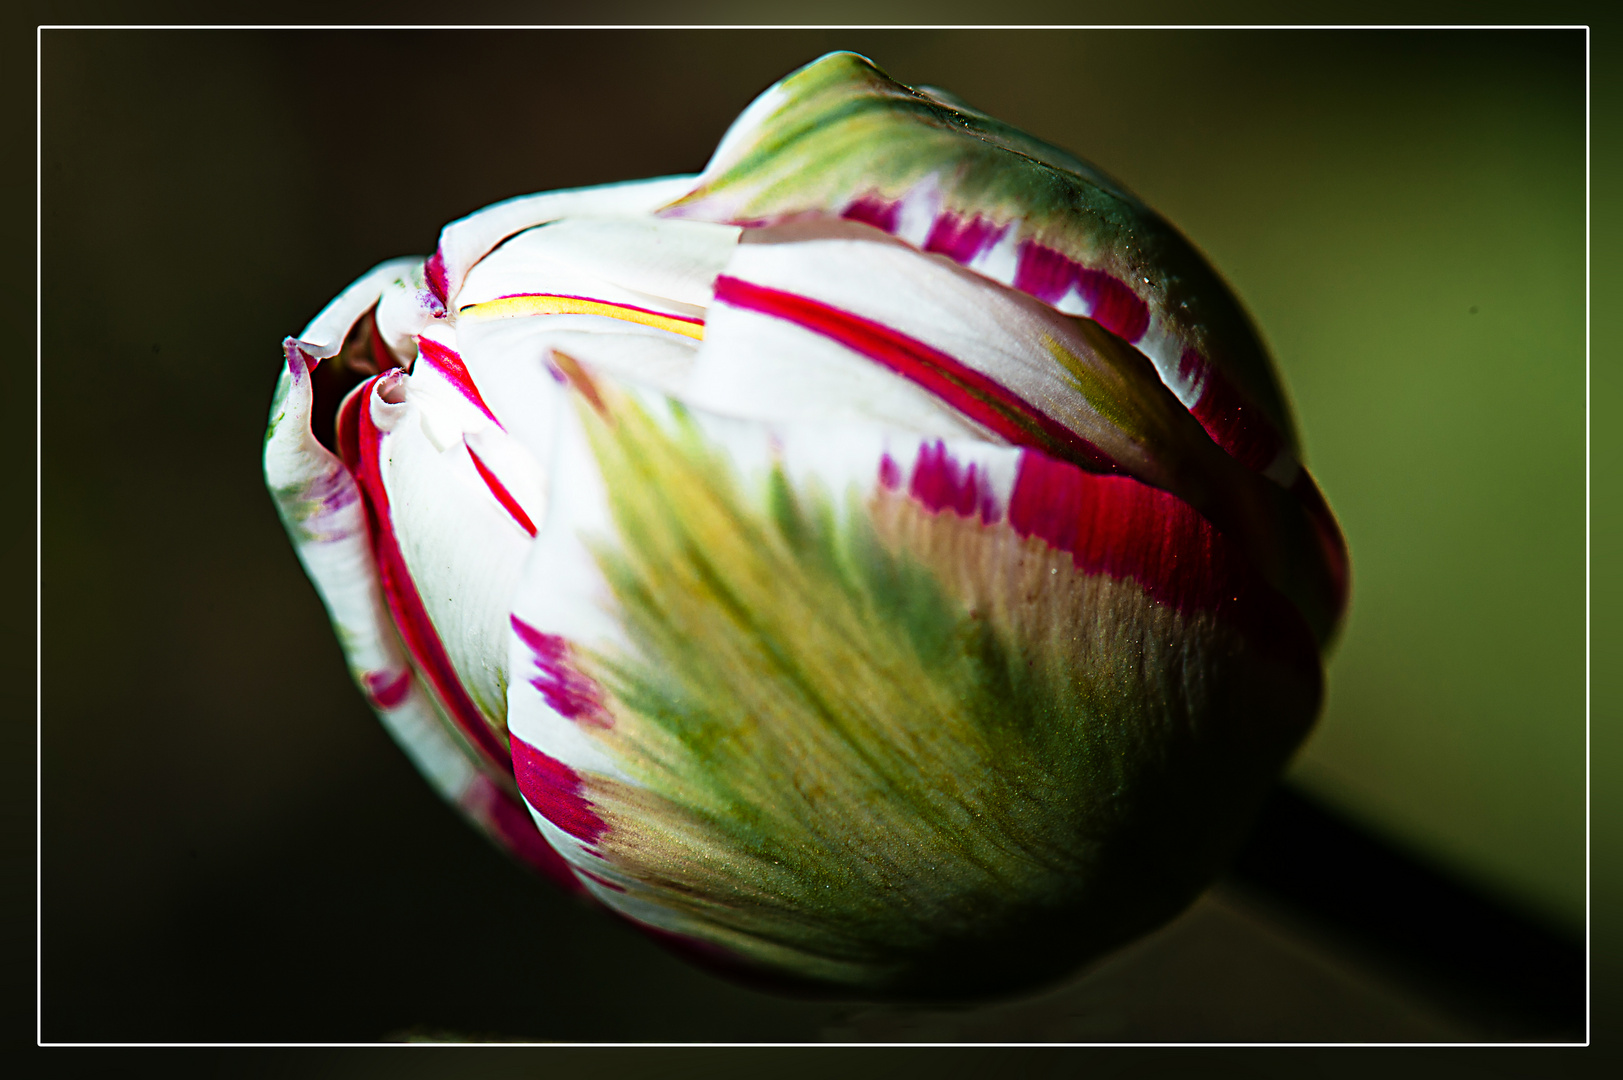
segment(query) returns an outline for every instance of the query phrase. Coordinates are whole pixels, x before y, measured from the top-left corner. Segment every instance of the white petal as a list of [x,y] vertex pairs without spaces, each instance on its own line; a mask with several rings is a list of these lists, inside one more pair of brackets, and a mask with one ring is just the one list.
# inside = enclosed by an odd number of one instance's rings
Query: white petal
[[[445,799],[459,800],[476,778],[474,767],[409,664],[388,615],[365,523],[363,506],[356,482],[339,460],[316,441],[310,431],[312,384],[299,343],[288,341],[288,360],[265,448],[265,475],[300,559],[329,613],[352,675],[395,740]],[[333,314],[336,302],[306,330],[310,351],[336,353],[352,324],[376,299],[375,281],[342,296],[350,324]]]
[[[1182,413],[1142,356],[1105,354],[1083,334],[1077,321],[1024,294],[999,286],[941,256],[924,254],[872,228],[852,223],[811,223],[748,231],[724,273],[728,279],[806,301],[858,333],[887,335],[930,358],[916,369],[959,371],[991,388],[1000,402],[1031,423],[1079,438],[1138,476],[1151,470],[1141,431],[1126,432],[1112,417],[1116,403]],[[697,405],[783,420],[845,422],[857,411],[914,432],[947,435],[934,415],[958,416],[955,433],[984,433],[958,413],[983,393],[960,393],[952,400],[893,370],[878,349],[864,349],[828,331],[823,315],[785,316],[780,305],[752,309],[722,292],[712,310],[691,391]]]
[[336,355],[353,325],[378,301],[380,296],[391,284],[408,277],[413,266],[422,261],[408,257],[389,260],[373,268],[339,294],[307,325],[300,335],[300,345],[313,359],[326,359]]
[[407,378],[405,402],[393,405],[374,395],[371,404],[373,420],[384,434],[379,461],[391,518],[402,556],[428,616],[464,689],[485,714],[499,722],[506,712],[506,629],[510,600],[531,541],[477,471],[462,437],[441,450],[435,442],[457,427],[446,415],[448,402],[435,393],[414,392]]
[[385,346],[408,367],[416,354],[416,337],[434,323],[439,310],[437,302],[424,285],[422,261],[407,263],[402,271],[388,281],[378,302],[377,325]]
[[[590,650],[627,654],[636,648],[615,616],[615,603],[589,545],[616,535],[607,492],[576,407],[561,410],[547,520],[530,551],[512,601],[512,615],[542,633],[557,635]],[[935,438],[886,430],[872,425],[774,424],[719,415],[682,405],[659,391],[592,372],[596,384],[625,393],[669,429],[675,429],[677,408],[738,476],[744,491],[763,492],[771,470],[779,467],[798,488],[816,487],[832,496],[832,509],[841,516],[849,509],[848,493],[864,498],[876,488],[888,467],[898,472],[891,482],[905,484],[923,446],[935,446]],[[509,689],[509,730],[571,768],[623,774],[576,722],[558,715],[528,680],[515,677]],[[1013,489],[1020,451],[974,439],[957,439],[943,443],[955,462],[976,467],[980,489],[1001,513]],[[517,635],[510,635],[510,669],[520,675],[532,664],[529,648]]]
[[680,220],[572,218],[529,230],[512,238],[471,270],[458,296],[457,307],[516,293],[554,292],[633,304],[653,302],[658,308],[698,315],[711,299],[714,279],[731,257],[742,230],[736,227]]
[[684,397],[696,406],[721,414],[781,423],[874,424],[904,432],[948,438],[996,437],[923,389],[836,342],[783,320],[718,303],[707,318],[706,335]]
[[[683,394],[697,355],[698,343],[686,337],[613,319],[570,315],[551,315],[517,319],[463,320],[458,327],[458,340],[466,361],[504,425],[542,458],[540,447],[551,443],[550,423],[544,433],[526,434],[517,419],[542,393],[541,379],[548,379],[547,358],[554,349],[613,374],[656,386],[672,393]],[[555,383],[546,392],[556,395]]]
[[441,234],[435,259],[443,276],[444,294],[453,310],[458,306],[460,289],[469,270],[503,240],[532,226],[570,216],[643,216],[692,189],[693,176],[676,176],[640,181],[542,193],[514,198],[485,208],[446,226]]

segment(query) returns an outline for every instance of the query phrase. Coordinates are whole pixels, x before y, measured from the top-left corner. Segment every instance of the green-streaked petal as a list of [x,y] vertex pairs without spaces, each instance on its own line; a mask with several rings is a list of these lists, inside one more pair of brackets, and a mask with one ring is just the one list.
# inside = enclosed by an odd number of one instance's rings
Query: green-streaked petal
[[1209,265],[1177,230],[1100,172],[1066,153],[943,95],[902,86],[859,55],[835,52],[801,69],[766,91],[734,124],[693,190],[660,211],[664,216],[761,225],[820,213],[872,223],[927,251],[936,252],[1067,311],[1091,317],[1149,355],[1163,379],[1229,453],[1287,486],[1296,479],[1295,435],[1270,361],[1239,304]]
[[1031,451],[974,440],[939,441],[863,428],[758,424],[703,413],[595,375],[564,359],[578,396],[558,447],[559,485],[515,602],[509,715],[518,779],[541,828],[600,900],[631,918],[795,981],[922,996],[999,992],[1056,975],[1166,918],[1190,899],[1228,851],[1280,763],[1304,733],[1318,704],[1319,659],[1309,634],[1214,529],[1178,499],[1123,476],[1098,476]]

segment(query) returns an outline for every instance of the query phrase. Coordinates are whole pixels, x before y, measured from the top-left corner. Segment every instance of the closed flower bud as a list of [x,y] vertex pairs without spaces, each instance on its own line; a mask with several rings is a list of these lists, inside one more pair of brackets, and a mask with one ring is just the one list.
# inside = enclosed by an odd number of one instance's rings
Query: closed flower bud
[[266,477],[300,555],[327,605],[357,681],[395,737],[444,795],[517,856],[681,949],[737,973],[864,997],[969,997],[1021,989],[1055,977],[1173,916],[1217,873],[1320,706],[1324,650],[1346,602],[1346,554],[1333,519],[1299,460],[1286,404],[1263,347],[1228,289],[1179,233],[1094,168],[937,92],[903,87],[854,54],[833,54],[787,77],[744,111],[702,174],[517,198],[451,224],[428,260],[384,263],[336,299],[287,349],[266,446]]

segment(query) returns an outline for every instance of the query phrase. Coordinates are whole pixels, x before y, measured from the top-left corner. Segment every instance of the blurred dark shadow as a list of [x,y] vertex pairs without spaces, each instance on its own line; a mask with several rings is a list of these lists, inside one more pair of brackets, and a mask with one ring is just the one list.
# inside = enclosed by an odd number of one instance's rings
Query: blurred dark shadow
[[1480,1028],[1486,1038],[1513,1040],[1583,1041],[1586,1027],[1586,958],[1584,944],[1372,834],[1298,790],[1282,784],[1265,805],[1249,842],[1236,860],[1231,875],[1235,884],[1360,956],[1368,966],[1411,985]]

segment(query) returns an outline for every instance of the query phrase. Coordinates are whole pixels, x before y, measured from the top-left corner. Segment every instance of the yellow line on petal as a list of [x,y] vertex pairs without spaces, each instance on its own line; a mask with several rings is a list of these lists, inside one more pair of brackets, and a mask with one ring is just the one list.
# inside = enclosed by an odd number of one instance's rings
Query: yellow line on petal
[[467,305],[459,309],[459,315],[483,318],[510,318],[554,314],[583,314],[610,317],[660,329],[701,340],[704,334],[703,320],[663,314],[636,307],[572,296],[549,294],[524,294],[503,297],[480,303]]

